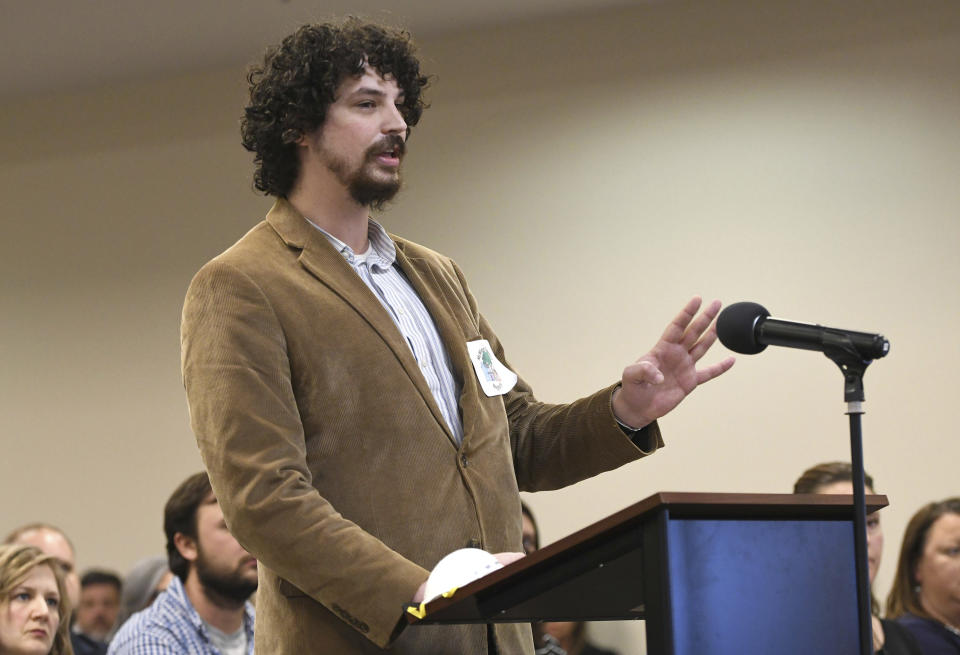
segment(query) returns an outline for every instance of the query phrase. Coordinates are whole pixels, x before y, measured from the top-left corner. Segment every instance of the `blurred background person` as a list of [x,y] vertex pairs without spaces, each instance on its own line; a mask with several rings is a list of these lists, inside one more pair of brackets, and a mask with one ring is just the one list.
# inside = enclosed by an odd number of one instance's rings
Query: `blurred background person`
[[74,613],[74,620],[71,630],[75,655],[104,655],[107,651],[107,643],[115,628],[119,611],[122,586],[121,579],[112,572],[93,569],[83,574],[80,579],[80,601]]
[[522,518],[522,546],[524,554],[528,555],[539,549],[539,536],[538,527],[530,509],[525,503],[521,502]]
[[166,589],[172,576],[166,556],[158,555],[138,560],[124,578],[121,595],[120,607],[116,624],[117,628],[121,627],[130,616],[150,606],[159,594]]
[[257,589],[257,562],[236,540],[228,529],[206,472],[199,472],[185,479],[171,495],[164,508],[164,529],[170,570],[175,574],[166,590],[159,594],[150,606],[130,617],[111,640],[108,652],[112,655],[253,655],[255,614],[249,598]]
[[[80,591],[80,583],[76,568],[76,555],[72,540],[59,528],[47,523],[38,522],[25,525],[16,529],[6,537],[5,543],[29,545],[39,548],[43,552],[51,556],[63,575],[71,608],[76,608],[79,603]],[[84,638],[68,630],[73,651],[81,655],[89,653],[100,655],[103,651],[95,648],[91,651],[91,647]]]
[[[578,621],[576,622],[545,622],[532,624],[536,655],[618,655],[615,651],[602,649],[588,642],[586,622]],[[522,517],[522,542],[524,554],[528,555],[539,549],[539,535],[537,523],[530,509],[525,503],[521,503]]]
[[[909,633],[893,621],[880,619],[880,606],[872,591],[872,586],[881,562],[884,539],[879,513],[875,512],[867,515],[867,540],[868,574],[871,587],[871,605],[874,648],[877,655],[924,655]],[[797,494],[842,494],[853,495],[852,468],[848,462],[830,462],[816,465],[806,470],[795,483],[793,491]],[[864,473],[865,494],[875,494],[874,481],[871,475]]]
[[960,496],[925,505],[911,519],[906,528],[893,585],[887,600],[887,614],[913,634],[925,655],[960,655]]
[[544,622],[543,627],[544,631],[555,639],[564,653],[568,655],[618,655],[615,651],[604,649],[588,642],[587,623],[583,621],[575,622]]
[[17,544],[0,545],[0,655],[72,655],[68,631],[70,608],[63,571],[55,558],[33,546]]
[[50,524],[38,522],[22,526],[9,533],[3,542],[7,544],[23,544],[35,546],[48,555],[52,556],[64,575],[70,606],[75,608],[79,600],[79,580],[76,570],[76,563],[75,550],[72,542],[62,530]]

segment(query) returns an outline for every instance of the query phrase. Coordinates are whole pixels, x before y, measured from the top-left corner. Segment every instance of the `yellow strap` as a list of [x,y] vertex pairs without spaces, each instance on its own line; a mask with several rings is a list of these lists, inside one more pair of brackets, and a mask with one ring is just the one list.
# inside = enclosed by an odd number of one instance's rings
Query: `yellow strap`
[[425,607],[425,603],[421,603],[419,607],[409,606],[407,608],[407,612],[413,615],[418,619],[422,619],[426,616]]
[[[419,619],[423,619],[426,615],[426,602],[422,602],[419,607],[409,606],[407,608],[407,612]],[[455,594],[458,589],[459,588],[455,587],[442,594],[442,597],[449,598]]]

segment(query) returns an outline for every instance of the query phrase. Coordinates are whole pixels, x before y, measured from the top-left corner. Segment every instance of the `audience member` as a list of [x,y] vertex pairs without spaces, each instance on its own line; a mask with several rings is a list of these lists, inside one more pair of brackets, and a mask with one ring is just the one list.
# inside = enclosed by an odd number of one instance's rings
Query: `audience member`
[[[872,585],[881,562],[883,546],[883,534],[879,513],[875,512],[867,516],[867,539],[868,575],[871,587],[871,604],[874,648],[877,655],[923,655],[909,633],[892,621],[881,619],[879,603],[872,594]],[[853,494],[852,467],[848,462],[831,462],[816,465],[806,470],[794,484],[794,494]],[[865,473],[865,493],[874,494],[874,482],[872,477]]]
[[4,541],[5,544],[22,544],[35,546],[45,553],[53,557],[63,573],[66,583],[67,592],[71,607],[76,607],[79,600],[79,579],[76,572],[75,550],[72,543],[63,531],[52,525],[38,522],[22,526],[9,534]]
[[62,567],[57,559],[33,546],[20,544],[0,545],[0,655],[72,655],[68,632],[70,606]]
[[[38,548],[43,552],[51,556],[63,574],[67,593],[71,608],[75,608],[79,605],[80,585],[76,569],[75,549],[72,542],[62,530],[50,524],[37,522],[23,526],[15,530],[7,536],[4,543],[30,545]],[[106,649],[90,649],[89,644],[75,633],[68,631],[73,650],[79,655],[102,655]]]
[[893,586],[887,600],[887,614],[913,634],[925,655],[960,655],[960,496],[925,505],[912,517],[905,530]]
[[169,568],[167,556],[157,555],[138,560],[123,579],[120,608],[116,625],[119,629],[129,617],[151,605],[159,594],[166,589],[173,575]]
[[116,574],[101,570],[89,570],[80,578],[80,601],[74,613],[74,621],[71,631],[75,655],[104,655],[107,651],[107,643],[116,625],[119,610],[122,585],[121,580]]
[[[587,642],[587,624],[581,620],[577,622],[548,622],[532,624],[536,651],[536,655],[617,655],[615,651],[605,650]],[[521,503],[522,521],[522,542],[524,553],[528,555],[539,549],[539,533],[536,521],[530,509],[525,503]]]
[[537,524],[530,509],[525,503],[521,502],[522,522],[522,545],[525,556],[539,549],[539,532]]
[[169,585],[148,608],[133,615],[119,630],[110,644],[109,653],[113,655],[253,655],[254,610],[248,599],[257,587],[257,561],[240,546],[228,530],[206,472],[191,475],[173,492],[164,509],[164,526],[170,570],[175,574]]
[[546,633],[552,636],[566,655],[618,655],[615,651],[601,648],[589,642],[587,632],[587,624],[581,620],[576,622],[545,622],[543,626]]

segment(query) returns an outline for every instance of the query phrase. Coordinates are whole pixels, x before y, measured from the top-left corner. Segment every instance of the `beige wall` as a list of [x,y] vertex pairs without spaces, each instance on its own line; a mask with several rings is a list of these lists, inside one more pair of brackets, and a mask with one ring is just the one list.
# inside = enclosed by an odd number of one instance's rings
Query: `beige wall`
[[[571,399],[612,381],[656,339],[666,322],[691,294],[761,302],[779,317],[882,332],[892,341],[892,353],[868,370],[864,427],[867,466],[893,504],[884,513],[887,547],[876,590],[887,594],[905,521],[924,501],[959,494],[953,404],[960,358],[956,341],[960,188],[960,7],[951,2],[669,2],[560,20],[452,35],[421,42],[427,67],[438,74],[430,109],[411,140],[405,193],[383,218],[388,228],[451,255],[460,263],[516,366],[548,402]],[[161,506],[174,485],[199,467],[179,377],[178,318],[185,286],[199,265],[238,238],[270,205],[250,189],[250,158],[238,144],[236,125],[244,95],[241,67],[72,96],[29,99],[1,109],[0,184],[6,216],[0,242],[0,432],[3,436],[1,532],[37,518],[62,525],[77,541],[80,563],[126,569],[134,560],[162,549]],[[758,357],[741,357],[727,377],[702,389],[661,423],[669,446],[654,457],[571,488],[530,497],[547,543],[658,490],[781,492],[808,464],[849,457],[840,372],[817,353],[772,348]],[[610,625],[601,638],[633,653],[640,626]]]

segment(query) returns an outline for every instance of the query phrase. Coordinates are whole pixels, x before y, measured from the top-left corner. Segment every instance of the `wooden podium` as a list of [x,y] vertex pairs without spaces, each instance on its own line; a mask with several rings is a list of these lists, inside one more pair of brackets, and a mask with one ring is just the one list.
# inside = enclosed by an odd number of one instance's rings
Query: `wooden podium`
[[[407,616],[411,624],[530,622],[549,620],[645,620],[649,655],[850,655],[860,652],[854,553],[853,498],[846,495],[659,493],[654,495],[457,590],[448,598],[437,598],[426,605],[423,619]],[[888,505],[885,495],[871,495],[866,498],[868,514]]]

